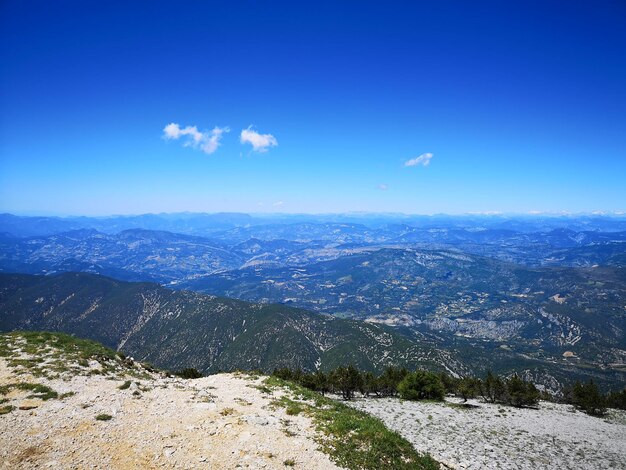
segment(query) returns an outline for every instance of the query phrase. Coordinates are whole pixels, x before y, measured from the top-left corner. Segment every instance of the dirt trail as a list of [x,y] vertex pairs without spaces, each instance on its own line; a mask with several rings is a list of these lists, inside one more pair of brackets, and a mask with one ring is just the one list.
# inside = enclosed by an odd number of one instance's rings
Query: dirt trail
[[[134,379],[128,388],[119,390],[125,380],[112,380],[99,375],[79,375],[67,380],[49,380],[21,375],[17,378],[4,360],[0,358],[0,386],[17,382],[41,383],[51,387],[60,394],[71,392],[75,395],[45,401],[29,399],[31,409],[19,410],[29,392],[14,391],[4,397],[11,400],[0,406],[13,405],[16,409],[0,417],[0,468],[95,468],[120,469],[155,468],[268,469],[275,468],[328,469],[338,468],[317,447],[312,423],[304,416],[287,416],[283,408],[275,409],[269,403],[281,393],[272,395],[260,390],[263,378],[229,374],[221,374],[194,380],[157,377],[141,380]],[[95,420],[96,415],[111,415],[108,421]]]

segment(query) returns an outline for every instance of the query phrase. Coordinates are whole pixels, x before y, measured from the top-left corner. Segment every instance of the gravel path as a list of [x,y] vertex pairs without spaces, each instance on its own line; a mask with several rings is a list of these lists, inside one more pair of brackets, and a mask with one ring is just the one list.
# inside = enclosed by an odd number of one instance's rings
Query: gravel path
[[356,399],[348,404],[381,418],[388,427],[399,432],[415,446],[417,450],[428,452],[436,459],[452,468],[465,469],[548,469],[552,470],[571,469],[626,469],[626,412],[612,410],[607,418],[599,419],[573,410],[571,406],[541,402],[540,409],[519,409],[473,401],[468,402],[478,407],[469,409],[447,404],[411,402],[394,399],[370,399]]
[[[222,374],[195,380],[153,377],[135,382],[125,390],[118,389],[124,380],[112,380],[98,375],[73,377],[70,381],[14,376],[4,360],[0,359],[0,386],[18,381],[47,384],[60,394],[72,391],[76,395],[44,401],[25,398],[28,392],[13,391],[8,395],[9,403],[17,408],[0,417],[0,468],[49,468],[58,469],[81,468],[131,469],[144,468],[198,468],[223,469],[244,468],[257,469],[284,468],[288,465],[303,469],[338,469],[317,447],[311,422],[305,416],[286,416],[284,409],[274,409],[268,404],[278,393],[271,396],[254,387],[261,385],[262,378]],[[109,421],[99,421],[94,418],[101,413],[113,416]]]

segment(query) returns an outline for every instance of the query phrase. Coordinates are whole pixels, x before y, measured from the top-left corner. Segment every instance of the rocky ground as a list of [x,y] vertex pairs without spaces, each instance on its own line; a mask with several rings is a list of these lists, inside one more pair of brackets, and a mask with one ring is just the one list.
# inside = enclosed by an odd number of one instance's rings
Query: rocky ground
[[[223,374],[188,380],[162,374],[93,343],[53,334],[35,333],[25,336],[18,334],[0,335],[0,468],[65,468],[148,469],[154,468],[267,469],[275,468],[328,469],[339,468],[321,449],[335,430],[322,437],[306,408],[321,409],[325,415],[334,407],[346,408],[331,400],[306,399],[284,385],[271,384],[262,377],[246,374]],[[611,411],[604,419],[595,418],[573,410],[570,406],[542,402],[539,409],[519,409],[471,401],[468,409],[451,400],[446,403],[407,402],[396,399],[359,398],[347,404],[380,418],[389,428],[397,431],[419,451],[428,453],[451,469],[626,469],[626,412]],[[349,458],[383,440],[383,432],[373,424],[340,411],[326,422],[350,422],[349,430],[370,428],[370,441],[350,431],[334,443],[348,442],[348,454],[335,454],[335,461],[352,468],[395,468],[398,461],[405,468],[413,468],[403,453],[391,467],[372,463],[374,457],[385,463],[388,455],[367,454],[367,460]],[[386,443],[399,443],[388,436]],[[413,453],[411,445],[402,440]]]
[[454,399],[445,403],[408,402],[397,399],[356,399],[351,405],[382,419],[389,428],[397,431],[414,445],[418,451],[427,452],[450,468],[463,469],[587,469],[591,470],[608,469],[626,469],[626,412],[613,410],[604,418],[596,418],[574,410],[571,406],[542,402],[539,409],[520,409],[484,403],[477,400],[469,401],[471,408],[460,407]]
[[[0,389],[4,386],[0,408],[5,413],[0,415],[0,468],[18,469],[23,468],[105,468],[109,469],[166,468],[267,468],[338,469],[318,448],[312,423],[305,415],[292,416],[270,404],[282,392],[264,390],[262,378],[245,375],[223,374],[192,380],[167,377],[143,370],[121,377],[122,371],[105,375],[98,373],[101,364],[91,360],[83,374],[61,374],[55,378],[32,375],[23,368],[15,367],[16,357],[0,359]],[[40,384],[50,387],[58,396],[48,399],[28,398],[34,391],[18,389],[17,383]],[[28,354],[22,353],[17,362],[29,360]]]

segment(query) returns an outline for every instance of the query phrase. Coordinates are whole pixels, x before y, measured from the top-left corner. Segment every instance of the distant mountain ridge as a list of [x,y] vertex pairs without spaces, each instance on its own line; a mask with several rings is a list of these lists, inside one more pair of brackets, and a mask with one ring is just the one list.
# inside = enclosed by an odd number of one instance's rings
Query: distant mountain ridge
[[[297,229],[293,226],[283,226],[279,229],[259,227],[261,238],[240,238],[240,230],[218,233],[212,238],[163,231],[140,229],[129,229],[116,233],[106,233],[84,228],[52,235],[27,237],[16,237],[5,232],[0,235],[0,272],[20,272],[38,274],[68,271],[87,271],[133,281],[145,280],[176,284],[217,273],[251,267],[296,267],[339,258],[350,254],[396,248],[459,251],[529,266],[586,266],[601,265],[626,266],[626,232],[575,232],[563,230],[531,234],[497,230],[438,230],[413,229],[392,235],[386,232],[367,231],[351,233],[355,226],[343,224],[340,229],[333,226],[308,224]],[[295,240],[298,232],[310,238],[319,237],[308,241]],[[291,239],[279,238],[291,235]]]
[[[85,228],[92,228],[105,233],[114,233],[133,228],[167,231],[202,236],[212,236],[215,232],[244,229],[243,238],[260,237],[263,231],[274,231],[285,225],[294,227],[310,225],[343,226],[352,226],[371,231],[382,229],[398,232],[400,227],[417,228],[426,230],[442,228],[457,229],[472,229],[478,227],[487,229],[528,233],[533,232],[547,232],[554,229],[566,229],[576,231],[598,231],[605,232],[626,231],[626,215],[613,214],[601,215],[484,215],[476,214],[454,215],[416,215],[380,213],[295,214],[195,213],[168,213],[97,217],[78,216],[74,217],[22,216],[5,213],[0,215],[0,232],[6,232],[16,237],[45,236]],[[264,227],[257,231],[250,231],[251,227]]]

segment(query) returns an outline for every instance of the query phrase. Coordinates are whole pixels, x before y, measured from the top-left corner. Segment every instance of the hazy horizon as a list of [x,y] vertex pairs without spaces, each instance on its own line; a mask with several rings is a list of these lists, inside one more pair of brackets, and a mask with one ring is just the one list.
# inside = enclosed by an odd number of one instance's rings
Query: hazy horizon
[[94,218],[137,217],[150,215],[161,216],[190,215],[220,215],[224,214],[257,216],[262,217],[287,217],[291,216],[332,217],[344,216],[361,217],[410,217],[510,217],[555,217],[626,217],[626,211],[607,211],[573,212],[564,211],[550,212],[546,211],[508,212],[491,211],[479,212],[449,213],[440,212],[434,213],[415,213],[384,211],[377,212],[365,211],[323,212],[272,212],[250,211],[246,212],[238,211],[184,211],[166,212],[119,213],[99,214],[95,215],[87,214],[66,214],[50,212],[26,211],[17,212],[13,211],[0,211],[0,214],[6,214],[22,217],[81,218],[79,217]]

